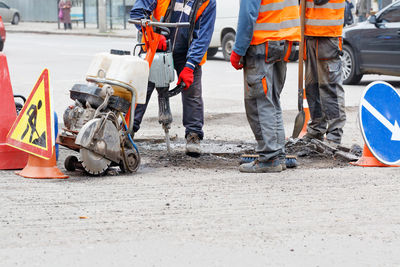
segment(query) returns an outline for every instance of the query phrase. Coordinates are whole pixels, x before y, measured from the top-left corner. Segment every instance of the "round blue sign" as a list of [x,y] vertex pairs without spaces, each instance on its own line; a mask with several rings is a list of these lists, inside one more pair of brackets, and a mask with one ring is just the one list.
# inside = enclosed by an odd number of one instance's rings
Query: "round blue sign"
[[359,114],[360,118],[360,126],[363,136],[365,142],[372,153],[378,160],[385,164],[392,165],[396,165],[400,163],[400,129],[399,125],[400,121],[400,95],[390,84],[383,82],[373,82],[367,86],[361,99]]

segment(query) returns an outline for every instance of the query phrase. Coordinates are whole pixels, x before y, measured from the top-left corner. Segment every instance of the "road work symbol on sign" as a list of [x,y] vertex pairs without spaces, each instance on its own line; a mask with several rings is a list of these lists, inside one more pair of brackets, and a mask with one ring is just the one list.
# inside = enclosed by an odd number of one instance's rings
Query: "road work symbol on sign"
[[52,117],[49,84],[49,78],[48,71],[46,68],[42,73],[33,89],[24,106],[7,136],[7,144],[11,146],[42,158],[49,159],[51,158],[53,151],[53,121]]
[[372,153],[378,160],[385,164],[392,165],[396,165],[400,163],[400,129],[399,125],[400,117],[400,95],[392,86],[384,82],[374,82],[367,86],[361,99],[360,110],[359,114],[360,118],[360,126],[365,142]]
[[[30,129],[30,132],[29,143],[33,144],[46,148],[46,133],[44,130],[42,134],[39,134],[36,128],[37,118],[38,111],[41,109],[42,105],[42,101],[40,99],[37,105],[33,104],[31,104],[27,112],[28,118],[28,123],[25,130],[22,135],[20,140],[24,140],[24,138],[27,134]],[[33,138],[35,134],[37,135],[37,139],[33,139]]]

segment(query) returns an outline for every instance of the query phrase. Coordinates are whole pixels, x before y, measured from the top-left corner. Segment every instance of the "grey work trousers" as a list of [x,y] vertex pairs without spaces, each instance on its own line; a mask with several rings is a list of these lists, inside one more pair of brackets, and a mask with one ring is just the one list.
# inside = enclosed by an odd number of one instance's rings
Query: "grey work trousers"
[[[202,76],[202,71],[201,66],[197,66],[194,71],[194,80],[192,85],[187,89],[182,91],[181,95],[182,99],[183,111],[183,125],[185,128],[185,137],[190,133],[194,133],[198,134],[199,138],[203,139],[204,134],[202,129],[204,124],[204,107],[202,97],[202,84],[201,80]],[[149,101],[155,87],[154,83],[149,82],[148,85],[147,95],[145,104],[138,104],[135,110],[135,116],[133,129],[136,133],[140,128],[141,123]],[[179,77],[179,75],[185,66],[186,62],[186,55],[174,55],[174,66],[177,73]]]
[[321,139],[326,133],[326,139],[340,144],[342,138],[344,125],[346,120],[345,107],[344,90],[342,86],[342,64],[339,56],[341,52],[339,43],[340,39],[336,37],[310,37],[306,36],[306,66],[305,85],[307,101],[309,106],[311,118],[307,128],[307,135]]
[[247,118],[254,135],[257,142],[256,152],[260,155],[259,160],[262,162],[272,159],[285,157],[285,134],[282,115],[282,111],[280,103],[280,97],[284,84],[286,76],[286,63],[283,59],[288,46],[286,41],[270,41],[267,43],[249,47],[244,58],[244,99]]

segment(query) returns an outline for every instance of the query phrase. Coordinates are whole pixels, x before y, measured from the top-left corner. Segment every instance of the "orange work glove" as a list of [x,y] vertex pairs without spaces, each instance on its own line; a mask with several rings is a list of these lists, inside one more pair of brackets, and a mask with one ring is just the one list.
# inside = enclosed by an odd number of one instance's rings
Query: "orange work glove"
[[167,44],[166,37],[164,35],[160,35],[160,39],[158,45],[157,50],[162,51],[166,51],[167,49]]
[[241,56],[239,55],[234,51],[232,51],[230,59],[231,63],[232,66],[237,70],[239,70],[243,68],[243,64],[240,63]]
[[178,86],[182,81],[185,83],[186,87],[184,88],[185,90],[189,88],[193,82],[194,78],[193,71],[194,73],[194,70],[188,67],[184,67],[184,68],[181,72],[178,79]]

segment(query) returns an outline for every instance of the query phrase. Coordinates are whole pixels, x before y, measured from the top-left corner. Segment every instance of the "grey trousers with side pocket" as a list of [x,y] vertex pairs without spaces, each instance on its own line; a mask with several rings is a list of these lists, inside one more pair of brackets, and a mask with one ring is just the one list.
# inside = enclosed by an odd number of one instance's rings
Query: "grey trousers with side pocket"
[[310,37],[306,36],[306,43],[305,82],[306,96],[310,111],[311,119],[307,127],[307,134],[310,136],[321,138],[326,134],[326,139],[340,144],[342,138],[344,125],[346,120],[345,107],[345,94],[342,85],[342,64],[339,56],[341,52],[339,46],[340,39],[337,37]]
[[285,157],[285,134],[282,115],[282,109],[280,103],[280,97],[284,84],[286,76],[286,63],[283,59],[288,47],[287,42],[283,41],[269,41],[271,42],[249,47],[244,58],[244,99],[247,118],[254,135],[257,142],[256,152],[260,155],[259,161],[264,162],[276,158],[281,158]]

